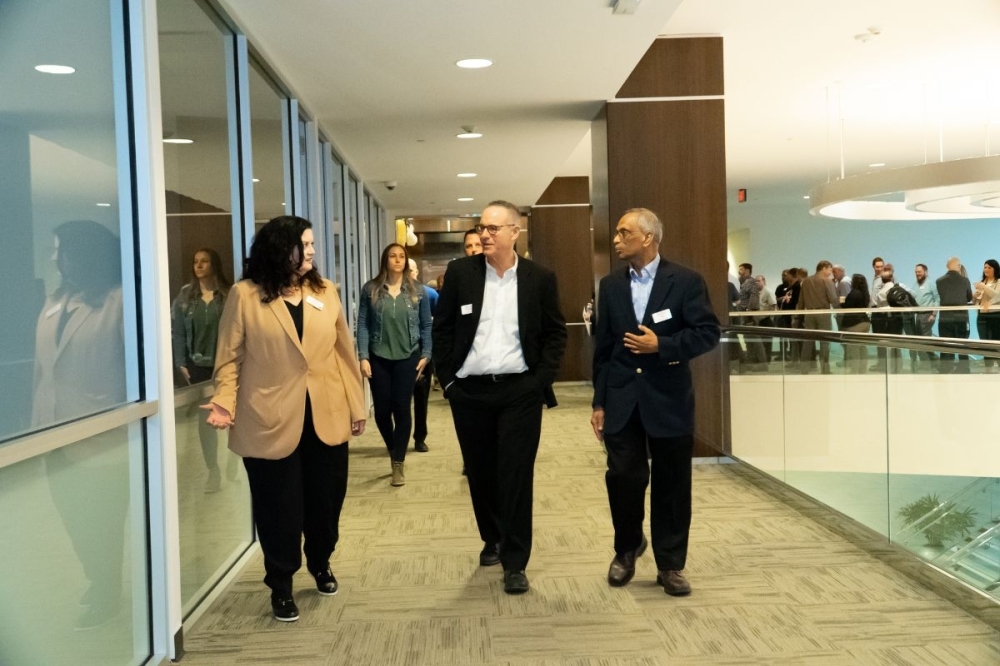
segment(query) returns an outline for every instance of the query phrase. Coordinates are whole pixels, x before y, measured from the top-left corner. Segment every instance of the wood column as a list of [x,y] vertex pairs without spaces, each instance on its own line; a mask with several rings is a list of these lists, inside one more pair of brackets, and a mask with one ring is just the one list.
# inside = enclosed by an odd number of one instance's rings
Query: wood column
[[[611,251],[611,238],[621,214],[633,207],[651,208],[664,222],[664,235],[660,250],[661,256],[699,271],[707,281],[711,299],[721,322],[726,320],[726,237],[727,231],[725,137],[722,37],[702,38],[660,38],[655,41],[617,94],[593,124],[594,179],[606,172],[607,214],[595,203],[594,214],[595,258],[608,256],[609,269],[621,265]],[[709,456],[729,451],[728,373],[724,372],[721,353],[718,349],[692,362],[696,400],[696,455]],[[603,188],[595,182],[591,190],[597,194]]]
[[533,260],[555,272],[557,276],[561,311],[567,322],[568,341],[566,351],[557,381],[588,381],[592,374],[592,344],[582,320],[582,310],[593,294],[594,284],[591,269],[591,212],[589,202],[589,177],[556,177],[531,210],[530,254]]

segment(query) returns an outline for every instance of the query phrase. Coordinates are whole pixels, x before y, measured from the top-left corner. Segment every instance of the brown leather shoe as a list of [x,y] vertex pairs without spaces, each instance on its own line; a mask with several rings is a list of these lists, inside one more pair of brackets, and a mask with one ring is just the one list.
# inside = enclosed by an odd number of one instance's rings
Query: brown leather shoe
[[625,585],[634,577],[635,571],[635,562],[637,558],[643,554],[647,547],[648,543],[646,537],[643,535],[640,545],[634,550],[626,553],[620,556],[616,555],[613,559],[610,565],[607,578],[610,585],[616,587],[620,587]]
[[666,594],[673,596],[685,596],[691,594],[691,586],[681,571],[670,570],[666,571],[658,571],[656,583],[664,587]]

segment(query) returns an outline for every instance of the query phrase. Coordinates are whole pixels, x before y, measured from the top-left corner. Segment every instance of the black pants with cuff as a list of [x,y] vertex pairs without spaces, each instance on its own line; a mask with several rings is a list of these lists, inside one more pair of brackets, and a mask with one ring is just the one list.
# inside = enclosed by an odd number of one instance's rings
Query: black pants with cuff
[[540,438],[544,392],[534,374],[523,373],[515,375],[502,375],[497,382],[490,376],[472,376],[457,380],[446,390],[466,468],[472,502],[481,538],[487,544],[498,543],[501,562],[505,571],[522,571],[529,562],[532,539],[533,471]]
[[296,450],[286,458],[274,460],[245,457],[244,462],[251,490],[254,520],[264,557],[265,574],[264,583],[276,594],[291,595],[293,574],[301,567],[303,549],[306,556],[307,569],[311,573],[325,571],[339,538],[339,519],[347,489],[348,469],[348,442],[330,446],[321,441],[315,431],[308,397],[302,435]]

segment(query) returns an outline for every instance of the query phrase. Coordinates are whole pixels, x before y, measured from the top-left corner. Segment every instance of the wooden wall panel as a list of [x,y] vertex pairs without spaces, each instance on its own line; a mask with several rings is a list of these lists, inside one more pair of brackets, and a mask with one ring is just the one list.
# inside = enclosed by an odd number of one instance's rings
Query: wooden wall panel
[[590,179],[586,176],[577,177],[558,177],[554,179],[536,203],[535,206],[546,205],[579,204],[590,204],[589,183]]
[[[685,100],[608,103],[609,235],[626,209],[644,206],[656,212],[664,223],[664,236],[661,246],[661,256],[698,270],[707,281],[713,306],[723,322],[726,311],[726,186],[724,104],[722,100]],[[696,455],[712,455],[728,450],[728,382],[722,366],[720,352],[716,351],[692,363],[697,403]]]
[[593,280],[590,257],[591,253],[590,206],[569,206],[532,208],[531,221],[531,258],[556,273],[558,279],[560,306],[563,315],[569,325],[567,347],[561,370],[557,377],[557,381],[583,381],[591,378],[592,351],[591,342],[582,323],[582,310],[593,294]]
[[615,98],[700,96],[724,94],[723,43],[721,36],[698,38],[657,38],[618,92]]

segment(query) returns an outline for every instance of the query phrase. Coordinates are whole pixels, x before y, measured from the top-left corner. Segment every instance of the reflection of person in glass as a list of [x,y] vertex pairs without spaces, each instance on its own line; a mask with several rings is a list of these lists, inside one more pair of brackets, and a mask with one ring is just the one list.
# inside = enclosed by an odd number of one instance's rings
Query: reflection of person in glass
[[361,373],[370,380],[376,424],[391,457],[391,486],[405,485],[404,464],[412,423],[410,408],[415,384],[429,362],[431,354],[431,316],[428,296],[423,286],[410,275],[406,247],[393,243],[382,251],[379,274],[363,286],[360,295],[357,333]]
[[[182,288],[171,307],[172,345],[175,370],[185,385],[196,384],[211,379],[214,368],[219,321],[231,284],[222,267],[221,259],[215,249],[203,248],[194,252],[191,281]],[[208,474],[205,493],[217,492],[221,485],[221,475],[218,460],[218,432],[199,417],[199,437]],[[232,481],[237,473],[236,458],[230,456],[226,476]]]
[[[91,415],[126,401],[125,360],[119,238],[103,226],[91,221],[71,221],[56,227],[56,261],[62,283],[44,304],[37,326],[32,424],[39,428]],[[77,622],[77,628],[92,628],[111,620],[117,612],[122,588],[122,566],[124,550],[124,525],[128,504],[128,478],[127,431],[122,427],[56,450],[45,457],[51,495],[90,585],[80,602],[84,608]]]
[[254,517],[264,557],[265,583],[270,589],[274,619],[289,622],[300,617],[292,593],[293,574],[301,567],[303,533],[306,564],[321,595],[335,595],[339,587],[328,563],[339,537],[338,524],[347,486],[349,437],[363,434],[366,412],[354,344],[336,288],[314,268],[314,238],[311,223],[299,217],[283,216],[272,219],[255,235],[243,280],[232,287],[220,321],[215,373],[215,393],[208,406],[208,423],[217,428],[230,428],[229,449],[243,457],[251,491]]

